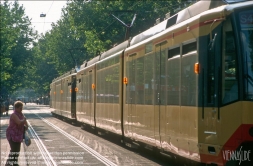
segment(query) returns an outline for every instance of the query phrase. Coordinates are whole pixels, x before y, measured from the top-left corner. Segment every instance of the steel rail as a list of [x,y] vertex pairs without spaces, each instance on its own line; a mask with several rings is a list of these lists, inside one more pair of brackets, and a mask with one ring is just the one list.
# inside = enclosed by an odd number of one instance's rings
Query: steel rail
[[27,119],[28,127],[29,125],[28,129],[34,139],[33,139],[35,142],[41,153],[46,165],[49,166],[57,166],[56,162],[55,162],[45,146],[35,131],[32,126]]
[[116,166],[118,165],[114,163],[100,154],[96,151],[91,148],[76,138],[69,134],[52,123],[35,113],[32,114],[34,114],[38,117],[43,121],[61,133],[68,138],[81,147],[96,158],[103,163],[108,166]]

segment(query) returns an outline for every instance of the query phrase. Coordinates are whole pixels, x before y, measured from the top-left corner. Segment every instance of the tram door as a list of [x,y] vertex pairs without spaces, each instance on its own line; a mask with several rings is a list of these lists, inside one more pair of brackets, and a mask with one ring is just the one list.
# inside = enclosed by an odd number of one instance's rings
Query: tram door
[[165,67],[166,62],[165,53],[165,49],[162,49],[164,48],[166,43],[165,42],[156,45],[155,56],[154,72],[153,77],[153,81],[154,99],[154,134],[156,145],[159,149],[161,146],[161,135],[165,129],[164,129],[162,124],[163,124],[165,112],[166,106],[165,108],[166,96],[166,76],[165,72],[166,66]]
[[[230,126],[239,126],[241,122],[240,119],[234,110],[240,110],[240,105],[233,105],[233,110],[229,104],[236,102],[239,98],[238,81],[238,66],[236,50],[235,38],[230,18],[228,18],[222,23],[222,27],[218,27],[213,33],[214,36],[216,36],[214,42],[214,47],[210,47],[211,50],[208,55],[207,64],[207,81],[206,86],[204,89],[208,92],[206,93],[207,99],[207,103],[202,114],[202,119],[204,119],[204,134],[205,138],[213,138],[208,140],[207,144],[213,144],[218,145],[222,144],[218,142],[224,133],[224,124],[230,124]],[[231,113],[229,114],[225,112]]]
[[[213,36],[211,40],[213,39],[213,47],[210,43],[208,49],[209,50],[205,60],[207,65],[205,67],[206,69],[201,73],[204,74],[205,81],[202,80],[202,85],[201,85],[204,91],[202,98],[206,100],[202,102],[202,125],[199,125],[203,135],[202,140],[205,144],[216,145],[219,137],[218,136],[220,125],[220,120],[219,122],[220,116],[220,104],[221,100],[220,93],[220,85],[221,79],[220,81],[221,67],[221,53],[220,55],[221,49],[221,39],[222,35],[221,28],[218,27],[215,31],[212,32],[212,36]],[[215,152],[215,147],[211,146],[208,148],[210,154],[214,154]]]

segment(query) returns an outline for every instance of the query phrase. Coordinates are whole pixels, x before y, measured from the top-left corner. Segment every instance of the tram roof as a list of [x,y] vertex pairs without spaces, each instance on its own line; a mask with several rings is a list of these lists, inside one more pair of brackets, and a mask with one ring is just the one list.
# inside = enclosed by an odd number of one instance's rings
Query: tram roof
[[134,45],[140,42],[157,34],[172,26],[176,25],[199,14],[207,10],[223,5],[227,4],[221,1],[216,1],[210,0],[212,1],[201,0],[203,1],[199,1],[188,7],[184,9],[167,19],[158,24],[139,34],[133,37],[133,38],[131,41],[130,46]]
[[107,51],[102,54],[100,60],[105,59],[105,58],[114,54],[120,51],[123,51],[128,45],[129,41],[128,40],[114,47]]
[[[196,3],[194,4],[198,6],[193,6],[187,7],[190,9],[186,9],[177,13],[178,16],[176,17],[183,17],[178,19],[177,20],[176,24],[172,26],[167,28],[163,31],[155,35],[134,45],[133,45],[126,49],[127,50],[136,48],[145,43],[147,43],[151,41],[155,38],[163,35],[169,31],[172,31],[176,29],[186,25],[204,15],[207,15],[211,13],[217,12],[217,13],[222,11],[227,10],[227,11],[242,7],[246,6],[253,5],[253,1],[240,1],[243,3],[239,3],[227,4],[223,2],[219,1],[217,1],[212,4],[211,5],[211,1],[204,1],[204,0]],[[195,12],[195,16],[189,17],[187,14],[186,10],[189,10],[188,14],[190,11],[194,11]],[[202,8],[197,12],[193,10],[196,9],[197,11],[197,8]],[[210,9],[206,9],[208,5]],[[169,19],[173,17],[173,16],[169,18]],[[208,4],[209,2],[209,6]]]
[[141,33],[133,37],[130,43],[130,47],[132,45],[134,45],[156,34],[161,32],[162,31],[166,29],[167,21],[167,20],[164,21],[156,25]]
[[99,61],[100,55],[99,55],[95,57],[89,61],[87,63],[86,67],[91,66],[93,64],[94,64]]

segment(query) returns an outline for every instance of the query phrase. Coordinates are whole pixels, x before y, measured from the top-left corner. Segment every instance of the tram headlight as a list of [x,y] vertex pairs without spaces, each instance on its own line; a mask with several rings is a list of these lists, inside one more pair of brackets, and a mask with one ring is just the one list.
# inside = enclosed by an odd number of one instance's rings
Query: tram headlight
[[252,126],[249,130],[250,137],[251,135],[253,138],[253,128]]

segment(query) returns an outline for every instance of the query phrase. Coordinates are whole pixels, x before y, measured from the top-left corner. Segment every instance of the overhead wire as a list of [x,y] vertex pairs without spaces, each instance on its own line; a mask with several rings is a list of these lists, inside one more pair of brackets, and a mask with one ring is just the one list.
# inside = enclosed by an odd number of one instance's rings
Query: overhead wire
[[[103,29],[97,34],[99,34],[104,31],[117,21],[118,20],[114,20],[114,21]],[[129,9],[131,9],[138,4],[142,2],[140,1],[138,1],[138,2],[133,5],[134,6],[129,7]],[[119,17],[125,14],[123,14],[123,13],[118,16]]]
[[[46,16],[47,15],[51,8],[54,2],[55,1],[53,1],[50,6],[48,11],[46,12]],[[44,17],[43,32],[44,32],[45,20],[47,18]]]
[[[156,4],[162,8],[160,8],[158,9],[162,9],[170,7],[172,8],[173,7],[180,7],[186,3],[182,2],[174,5],[170,5],[165,7],[161,5],[158,3]],[[107,26],[98,33],[99,34],[104,31],[117,21],[118,20],[115,20]],[[143,1],[139,1],[137,2],[132,6],[128,8],[130,9],[134,9],[132,8],[134,7]],[[144,11],[140,10],[138,12],[140,13]],[[119,17],[123,15],[125,14],[120,14]],[[162,1],[165,2],[167,1]],[[150,3],[152,2],[147,2]],[[195,0],[197,1],[199,0]]]
[[53,1],[49,9],[46,14],[49,12],[54,2],[55,1]]

